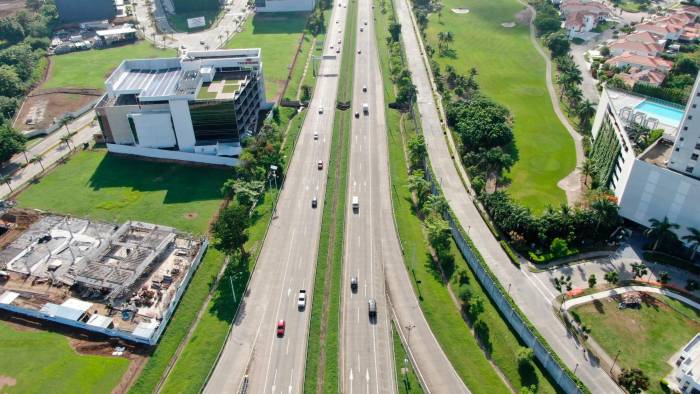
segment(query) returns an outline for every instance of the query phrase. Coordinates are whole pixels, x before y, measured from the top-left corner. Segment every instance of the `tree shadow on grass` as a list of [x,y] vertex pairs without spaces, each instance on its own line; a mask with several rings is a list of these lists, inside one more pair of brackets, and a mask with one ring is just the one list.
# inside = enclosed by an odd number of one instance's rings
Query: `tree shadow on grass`
[[300,33],[304,30],[309,13],[307,12],[286,12],[284,13],[256,13],[252,20],[253,34],[285,34]]
[[599,300],[594,300],[593,303],[593,305],[596,310],[599,314],[604,314],[606,313],[603,305],[601,301]]
[[[250,277],[249,262],[250,256],[247,255],[242,257],[238,256],[232,256],[223,276],[220,281],[211,302],[209,313],[215,316],[221,321],[232,322],[234,318],[238,304],[243,300],[239,314],[241,316],[245,315],[246,300],[247,300],[246,286],[249,275]],[[231,285],[235,291],[235,302]]]
[[490,337],[490,330],[487,324],[481,320],[477,320],[473,326],[474,332],[480,343],[488,359],[490,359],[493,350],[493,346]]
[[518,366],[518,371],[520,378],[520,382],[523,387],[527,387],[534,386],[539,387],[539,379],[536,373],[534,366],[530,361],[526,363],[520,363]]
[[225,180],[231,176],[231,170],[224,168],[152,161],[109,154],[102,159],[89,180],[89,187],[96,191],[104,188],[127,187],[135,191],[148,192],[165,190],[166,194],[163,203],[167,204],[184,203],[205,200],[214,200],[222,198],[220,187]]

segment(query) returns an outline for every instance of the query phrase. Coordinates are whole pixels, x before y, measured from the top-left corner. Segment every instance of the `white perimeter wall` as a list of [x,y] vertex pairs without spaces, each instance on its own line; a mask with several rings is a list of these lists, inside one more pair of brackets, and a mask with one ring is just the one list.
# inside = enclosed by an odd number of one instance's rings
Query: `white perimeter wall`
[[217,165],[232,166],[238,165],[239,160],[235,158],[186,152],[166,150],[114,144],[107,144],[108,151],[117,153],[156,158],[161,159],[200,163]]
[[284,12],[307,11],[312,11],[314,7],[314,0],[266,0],[265,7],[257,7],[256,10],[258,12]]
[[700,228],[700,180],[688,177],[673,171],[639,160],[635,160],[620,202],[620,212],[623,217],[645,226],[649,226],[649,219],[653,218],[661,220],[666,216],[671,222],[679,224],[681,228],[675,231],[679,237],[688,234],[687,227]]

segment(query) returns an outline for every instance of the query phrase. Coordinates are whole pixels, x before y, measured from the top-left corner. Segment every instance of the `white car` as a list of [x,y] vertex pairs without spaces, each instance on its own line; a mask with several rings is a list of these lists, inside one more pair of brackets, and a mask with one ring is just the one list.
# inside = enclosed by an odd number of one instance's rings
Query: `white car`
[[306,290],[302,289],[299,292],[297,306],[298,304],[298,309],[301,310],[305,309],[306,305]]
[[319,115],[320,114],[323,114],[323,110],[324,110],[322,106],[320,106],[318,110]]
[[314,132],[313,138],[314,140],[318,140],[319,136],[318,132]]

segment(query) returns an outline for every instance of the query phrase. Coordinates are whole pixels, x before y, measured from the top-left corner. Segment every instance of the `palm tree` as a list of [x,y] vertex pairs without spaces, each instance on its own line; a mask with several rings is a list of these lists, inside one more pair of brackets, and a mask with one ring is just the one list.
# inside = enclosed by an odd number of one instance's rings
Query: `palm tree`
[[71,147],[70,143],[72,140],[72,136],[69,134],[63,135],[60,139],[61,142],[66,144],[68,147],[70,151],[72,151],[72,147]]
[[5,183],[8,187],[10,190],[10,192],[13,192],[13,190],[10,183],[12,179],[11,175],[7,174],[3,175],[0,175],[0,183]]
[[649,228],[645,231],[645,235],[650,238],[654,239],[654,244],[652,250],[656,250],[660,243],[668,239],[674,239],[678,236],[672,231],[681,227],[677,224],[670,222],[665,216],[661,222],[657,219],[653,218],[649,220],[650,224]]
[[28,163],[29,161],[27,155],[27,153],[28,149],[25,144],[21,144],[23,145],[18,148],[18,149],[19,152],[23,153],[24,157],[25,157],[25,161]]
[[70,135],[70,129],[69,131],[68,124],[75,118],[71,117],[73,116],[67,115],[63,117],[58,121],[61,127],[65,127],[68,135],[69,133]]
[[618,207],[616,204],[609,200],[604,198],[600,198],[595,201],[591,204],[591,208],[594,212],[594,214],[596,221],[596,232],[602,223],[609,223],[611,224],[619,220]]
[[690,260],[694,260],[698,247],[700,247],[700,232],[697,228],[691,227],[687,228],[689,234],[682,237],[682,239],[686,241],[691,245],[692,249]]
[[595,169],[594,164],[589,157],[582,164],[579,168],[579,169],[584,177],[584,185],[588,187],[588,179],[593,177],[595,173]]
[[35,156],[28,162],[31,163],[39,163],[42,169],[42,172],[46,170],[45,169],[42,162],[43,160],[43,155],[40,154]]
[[586,99],[579,105],[577,110],[578,112],[579,124],[583,129],[587,129],[590,125],[590,121],[595,115],[596,111],[596,107],[590,101]]

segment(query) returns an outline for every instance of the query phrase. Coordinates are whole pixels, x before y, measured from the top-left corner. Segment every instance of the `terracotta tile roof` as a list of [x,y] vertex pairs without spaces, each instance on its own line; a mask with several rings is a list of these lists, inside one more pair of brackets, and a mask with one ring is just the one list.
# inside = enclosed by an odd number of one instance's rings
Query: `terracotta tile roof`
[[637,42],[647,44],[657,44],[659,40],[663,40],[663,36],[647,31],[638,32],[632,33],[621,38],[627,41],[633,42]]
[[654,70],[640,70],[637,68],[633,68],[627,73],[620,73],[619,76],[624,81],[630,86],[634,86],[636,83],[641,82],[649,84],[656,86],[660,85],[664,80],[666,76],[664,73]]
[[672,62],[663,59],[659,57],[637,55],[630,53],[625,53],[611,58],[606,61],[607,64],[611,64],[617,66],[622,63],[642,66],[659,70],[670,70],[673,64]]
[[663,51],[663,46],[659,44],[655,43],[649,44],[637,41],[628,41],[625,36],[624,38],[618,40],[608,46],[610,50],[619,50],[623,52],[632,52],[654,54]]

